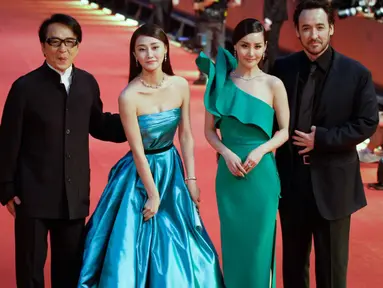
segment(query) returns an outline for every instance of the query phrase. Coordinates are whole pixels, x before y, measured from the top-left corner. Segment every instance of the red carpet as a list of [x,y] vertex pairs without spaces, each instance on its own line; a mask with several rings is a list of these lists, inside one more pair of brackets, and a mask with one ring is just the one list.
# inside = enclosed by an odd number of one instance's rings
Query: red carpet
[[[0,107],[1,111],[12,82],[21,75],[39,66],[43,60],[37,34],[38,28],[43,19],[52,13],[61,12],[70,14],[78,19],[82,25],[84,35],[76,65],[94,74],[99,82],[106,111],[117,111],[117,97],[127,83],[129,62],[129,40],[133,29],[121,25],[113,17],[80,5],[80,1],[38,0],[14,0],[12,1],[2,1],[0,16],[0,34],[2,41],[2,52],[0,56]],[[380,281],[383,277],[383,192],[367,191],[369,206],[353,216],[351,235],[351,241],[348,288],[372,288],[381,287]],[[204,114],[202,98],[204,88],[191,86],[192,96],[192,121],[196,143],[196,152],[197,174],[203,197],[202,216],[209,232],[218,250],[220,250],[219,227],[214,191],[215,163],[215,156],[203,137],[203,126]],[[126,153],[129,148],[126,144],[118,144],[104,143],[91,138],[92,198],[92,211],[104,187],[109,170],[116,161]],[[5,208],[0,208],[1,229],[0,252],[0,288],[15,288],[13,221]],[[198,76],[194,62],[195,57],[179,48],[171,46],[171,57],[176,73],[184,76],[191,81]],[[375,181],[376,165],[370,165],[362,168],[365,182]],[[281,237],[278,229],[277,259],[278,263],[278,287],[282,287],[281,280]],[[46,267],[46,283],[49,288],[49,258]]]

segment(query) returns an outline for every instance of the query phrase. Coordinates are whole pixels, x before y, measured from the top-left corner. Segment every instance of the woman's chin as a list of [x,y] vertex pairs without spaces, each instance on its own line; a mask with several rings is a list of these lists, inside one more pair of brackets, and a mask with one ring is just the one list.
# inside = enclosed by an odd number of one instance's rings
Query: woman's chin
[[256,67],[257,67],[258,63],[259,62],[255,61],[250,62],[246,61],[241,63],[243,67],[248,69],[250,70],[255,68]]
[[156,63],[157,64],[146,64],[142,66],[144,70],[146,70],[148,72],[153,72],[159,68],[161,67]]

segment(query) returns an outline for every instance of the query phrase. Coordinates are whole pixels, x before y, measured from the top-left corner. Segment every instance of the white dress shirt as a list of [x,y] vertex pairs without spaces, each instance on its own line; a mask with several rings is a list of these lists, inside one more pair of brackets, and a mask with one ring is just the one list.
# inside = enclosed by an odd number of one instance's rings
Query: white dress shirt
[[60,75],[61,79],[61,83],[65,86],[67,94],[69,95],[69,91],[72,80],[72,66],[73,68],[72,64],[65,72],[61,72],[57,70],[47,63],[47,64],[51,69],[55,71]]

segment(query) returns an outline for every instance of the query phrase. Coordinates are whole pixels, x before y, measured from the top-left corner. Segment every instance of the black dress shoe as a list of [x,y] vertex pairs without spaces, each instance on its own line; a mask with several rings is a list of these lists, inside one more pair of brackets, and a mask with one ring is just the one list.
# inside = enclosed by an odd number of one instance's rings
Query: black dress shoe
[[368,184],[368,188],[376,190],[383,190],[383,183],[379,183],[380,182],[376,183],[370,183]]

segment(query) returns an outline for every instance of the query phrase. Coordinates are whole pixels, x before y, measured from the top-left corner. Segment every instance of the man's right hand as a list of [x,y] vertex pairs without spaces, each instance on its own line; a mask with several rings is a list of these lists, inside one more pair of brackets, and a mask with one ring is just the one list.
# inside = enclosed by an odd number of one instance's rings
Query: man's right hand
[[21,203],[20,199],[16,196],[14,198],[9,201],[8,201],[7,205],[6,205],[9,212],[13,217],[16,217],[15,204],[18,205],[22,204]]

